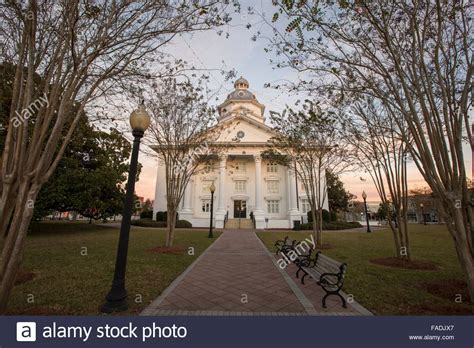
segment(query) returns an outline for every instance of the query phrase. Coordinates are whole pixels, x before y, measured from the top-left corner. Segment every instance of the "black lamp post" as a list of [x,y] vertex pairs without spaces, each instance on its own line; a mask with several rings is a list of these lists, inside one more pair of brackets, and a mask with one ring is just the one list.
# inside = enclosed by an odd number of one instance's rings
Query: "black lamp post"
[[422,209],[423,224],[426,225],[426,220],[424,212],[424,205],[422,202],[420,205],[421,211]]
[[111,289],[106,298],[106,302],[101,305],[100,311],[104,313],[111,313],[117,311],[122,311],[127,310],[128,306],[127,297],[127,292],[125,288],[125,279],[128,250],[130,226],[134,197],[134,192],[137,169],[140,140],[143,136],[150,123],[150,116],[147,112],[142,103],[139,108],[131,113],[130,118],[130,124],[133,131],[132,133],[134,137],[130,166],[126,190],[119,240],[116,259],[114,276]]
[[367,233],[369,233],[371,232],[370,228],[368,212],[366,200],[367,196],[367,194],[363,190],[362,197],[364,201],[364,206],[366,219],[367,227]]
[[210,187],[211,196],[210,215],[210,222],[209,233],[208,238],[213,238],[213,198],[215,190],[215,186],[213,181]]

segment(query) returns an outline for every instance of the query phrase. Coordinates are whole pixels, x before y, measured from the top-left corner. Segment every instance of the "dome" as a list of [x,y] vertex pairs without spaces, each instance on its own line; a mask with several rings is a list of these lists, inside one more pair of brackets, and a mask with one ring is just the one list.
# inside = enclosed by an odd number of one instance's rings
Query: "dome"
[[247,90],[242,90],[236,89],[227,96],[227,99],[238,100],[243,100],[256,99],[255,95],[249,91]]
[[248,90],[249,84],[245,78],[241,77],[235,81],[234,84],[235,89],[227,95],[226,99],[223,103],[218,106],[219,113],[221,118],[233,117],[239,110],[244,109],[248,111],[248,114],[257,119],[261,122],[263,122],[263,115],[265,106],[259,103],[256,97],[252,92]]
[[241,77],[234,82],[234,88],[239,89],[247,89],[249,88],[249,84],[247,80],[241,76]]

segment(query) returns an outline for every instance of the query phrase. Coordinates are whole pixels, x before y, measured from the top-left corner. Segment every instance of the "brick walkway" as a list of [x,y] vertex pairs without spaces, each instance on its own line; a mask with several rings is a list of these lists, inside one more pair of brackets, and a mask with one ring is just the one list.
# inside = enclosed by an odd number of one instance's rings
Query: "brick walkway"
[[275,259],[264,246],[252,230],[226,230],[215,242],[148,307],[143,311],[141,315],[305,315],[309,314],[324,315],[346,315],[369,314],[357,305],[344,309],[336,299],[328,299],[328,309],[323,309],[321,305],[321,299],[324,293],[319,287],[309,281],[304,285],[299,284],[299,280],[294,278],[293,268],[289,268],[288,272],[279,269],[275,263]]

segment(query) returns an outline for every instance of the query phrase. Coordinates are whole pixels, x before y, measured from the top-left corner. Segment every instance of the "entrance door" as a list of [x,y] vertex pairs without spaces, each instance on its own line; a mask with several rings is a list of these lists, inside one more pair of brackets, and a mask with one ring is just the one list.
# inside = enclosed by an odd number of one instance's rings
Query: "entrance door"
[[242,200],[234,200],[234,218],[246,218],[246,201]]

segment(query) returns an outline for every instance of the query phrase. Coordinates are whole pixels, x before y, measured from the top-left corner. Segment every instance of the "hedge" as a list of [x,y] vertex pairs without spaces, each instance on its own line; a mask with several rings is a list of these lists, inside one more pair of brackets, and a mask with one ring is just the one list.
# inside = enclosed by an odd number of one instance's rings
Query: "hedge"
[[[328,223],[332,221],[335,222],[337,219],[337,213],[333,211],[329,212],[328,210],[324,209],[322,211],[322,215],[323,223]],[[313,212],[309,211],[307,213],[308,222],[312,222],[312,213]]]
[[[162,221],[166,222],[167,220],[167,211],[158,211],[156,214],[156,221]],[[176,220],[179,220],[179,216],[177,212],[176,215]]]
[[[357,228],[362,226],[359,222],[353,221],[355,222],[346,222],[341,221],[337,222],[333,222],[329,223],[323,222],[323,230],[339,230]],[[301,229],[304,230],[310,230],[314,229],[312,223],[304,223],[306,224],[301,224]]]
[[192,228],[192,224],[189,221],[185,220],[179,220],[177,221],[176,222],[176,228]]
[[167,223],[163,221],[153,221],[152,219],[148,218],[143,218],[145,219],[133,220],[131,223],[131,225],[135,226],[146,227],[166,227],[167,225]]
[[[144,218],[146,219],[133,220],[130,224],[134,226],[147,227],[167,227],[167,222],[163,221],[153,221],[152,219]],[[179,220],[177,221],[176,222],[176,228],[192,228],[192,224],[189,221],[185,220]]]
[[143,219],[152,219],[153,215],[153,211],[149,210],[151,211],[144,211],[140,213],[140,218]]

